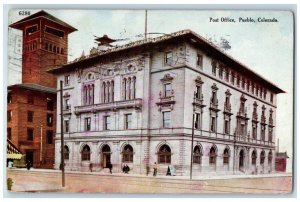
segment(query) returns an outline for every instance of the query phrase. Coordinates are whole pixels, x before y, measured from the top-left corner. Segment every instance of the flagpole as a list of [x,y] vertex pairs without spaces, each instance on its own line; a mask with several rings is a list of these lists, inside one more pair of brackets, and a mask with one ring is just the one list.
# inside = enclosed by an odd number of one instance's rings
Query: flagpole
[[145,34],[145,39],[147,39],[147,10],[145,10],[145,31],[144,36]]

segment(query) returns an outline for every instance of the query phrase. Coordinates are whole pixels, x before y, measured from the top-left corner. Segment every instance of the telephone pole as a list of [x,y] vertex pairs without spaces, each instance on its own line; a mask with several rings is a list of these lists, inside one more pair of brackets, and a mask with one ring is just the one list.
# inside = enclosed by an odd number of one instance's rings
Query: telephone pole
[[63,82],[61,79],[60,84],[60,115],[61,121],[60,119],[61,125],[60,123],[61,127],[61,163],[60,167],[62,171],[62,187],[65,187],[65,178],[64,161],[64,140],[63,123]]
[[145,10],[145,31],[144,36],[145,34],[145,41],[147,38],[147,10]]

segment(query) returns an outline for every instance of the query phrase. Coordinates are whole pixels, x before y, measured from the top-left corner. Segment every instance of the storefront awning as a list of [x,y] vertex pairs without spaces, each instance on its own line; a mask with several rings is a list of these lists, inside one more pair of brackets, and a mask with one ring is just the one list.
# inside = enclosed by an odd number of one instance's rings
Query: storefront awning
[[16,146],[8,139],[7,140],[7,156],[6,154],[7,159],[21,159],[22,155],[22,154]]

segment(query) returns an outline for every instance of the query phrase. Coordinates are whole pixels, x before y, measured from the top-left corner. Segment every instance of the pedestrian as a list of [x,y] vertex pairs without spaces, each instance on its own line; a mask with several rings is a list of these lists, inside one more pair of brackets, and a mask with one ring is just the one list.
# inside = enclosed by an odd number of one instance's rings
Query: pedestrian
[[110,174],[112,174],[112,170],[113,166],[110,162],[109,164],[108,167],[109,165]]
[[29,169],[30,171],[31,166],[31,162],[28,160],[26,166],[28,171]]
[[92,173],[93,170],[93,165],[94,164],[90,163],[89,168]]
[[154,169],[153,174],[153,176],[156,176],[157,174],[158,167],[156,162],[154,162],[153,169]]
[[126,164],[125,167],[125,173],[128,174],[130,170],[129,166]]
[[125,167],[125,163],[122,168],[123,173],[125,173],[126,168]]

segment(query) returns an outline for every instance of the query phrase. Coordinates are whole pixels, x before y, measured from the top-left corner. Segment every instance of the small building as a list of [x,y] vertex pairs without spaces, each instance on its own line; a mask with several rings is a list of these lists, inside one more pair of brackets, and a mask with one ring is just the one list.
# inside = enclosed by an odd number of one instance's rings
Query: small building
[[287,158],[289,158],[287,154],[287,152],[276,152],[275,163],[275,171],[278,172],[286,172],[286,170]]

